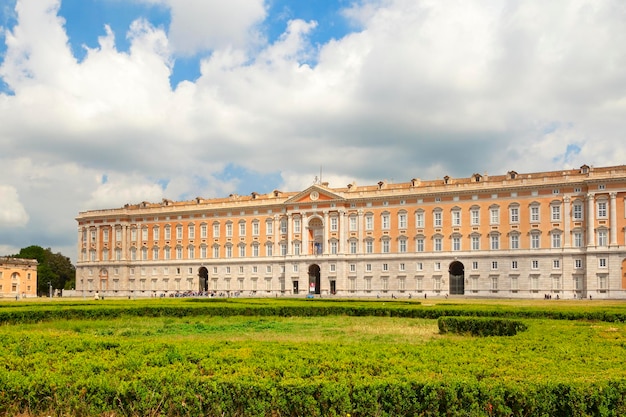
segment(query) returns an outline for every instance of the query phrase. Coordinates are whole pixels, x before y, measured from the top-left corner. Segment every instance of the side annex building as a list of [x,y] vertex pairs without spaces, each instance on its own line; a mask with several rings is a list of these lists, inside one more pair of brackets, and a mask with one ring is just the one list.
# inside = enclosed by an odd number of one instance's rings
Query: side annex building
[[468,178],[416,179],[402,183],[379,182],[373,185],[333,188],[327,183],[316,183],[301,191],[229,196],[221,198],[129,204],[121,208],[81,212],[76,219],[78,223],[77,294],[144,297],[209,292],[225,295],[267,296],[315,294],[345,296],[427,296],[443,294],[488,297],[540,298],[548,295],[564,298],[626,298],[626,166],[594,167],[584,165],[578,169],[520,174],[514,171],[494,176],[475,174]]

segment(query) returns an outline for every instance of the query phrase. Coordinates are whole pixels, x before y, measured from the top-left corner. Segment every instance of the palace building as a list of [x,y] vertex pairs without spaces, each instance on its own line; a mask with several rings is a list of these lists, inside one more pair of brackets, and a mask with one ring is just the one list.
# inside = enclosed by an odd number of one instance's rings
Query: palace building
[[6,257],[0,257],[0,297],[22,298],[27,297],[37,297],[37,260]]
[[112,296],[165,296],[190,292],[212,292],[233,295],[302,295],[311,293],[323,295],[409,297],[442,295],[535,298],[548,296],[566,298],[626,298],[626,166],[592,167],[585,165],[577,169],[521,174],[513,171],[497,176],[474,174],[467,178],[415,179],[400,183],[380,182],[374,185],[333,188],[327,183],[316,183],[302,191],[230,196],[223,198],[132,204],[122,208],[81,212],[78,217],[77,292],[86,295],[97,293]]

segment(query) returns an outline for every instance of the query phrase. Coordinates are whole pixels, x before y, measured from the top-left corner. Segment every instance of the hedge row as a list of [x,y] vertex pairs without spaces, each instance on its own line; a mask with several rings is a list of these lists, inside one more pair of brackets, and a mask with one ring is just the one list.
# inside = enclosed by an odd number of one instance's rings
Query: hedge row
[[122,416],[239,416],[464,416],[472,417],[493,416],[622,416],[626,414],[626,381],[613,381],[598,385],[542,384],[505,385],[491,386],[478,381],[425,382],[397,381],[371,383],[359,381],[348,383],[328,381],[305,381],[274,383],[262,383],[251,381],[220,381],[187,377],[179,381],[158,373],[139,381],[108,381],[106,377],[97,377],[74,384],[56,385],[43,381],[0,381],[0,415],[70,415],[79,417],[99,415]]
[[440,333],[470,334],[473,336],[515,336],[518,332],[527,330],[527,326],[522,322],[515,320],[500,318],[470,317],[453,317],[446,316],[438,318],[438,326]]
[[68,307],[48,307],[35,304],[18,308],[0,310],[0,324],[25,323],[64,319],[105,319],[125,316],[148,317],[231,316],[265,316],[296,317],[331,316],[336,315],[416,318],[435,319],[445,316],[499,317],[504,318],[532,318],[566,320],[588,320],[610,322],[626,322],[626,313],[618,312],[574,310],[564,311],[513,308],[493,310],[459,306],[454,307],[438,306],[432,307],[412,306],[395,306],[391,303],[366,305],[350,305],[346,303],[327,303],[318,305],[314,302],[300,305],[226,304],[197,303],[177,304],[136,304],[131,302],[124,304],[81,305]]

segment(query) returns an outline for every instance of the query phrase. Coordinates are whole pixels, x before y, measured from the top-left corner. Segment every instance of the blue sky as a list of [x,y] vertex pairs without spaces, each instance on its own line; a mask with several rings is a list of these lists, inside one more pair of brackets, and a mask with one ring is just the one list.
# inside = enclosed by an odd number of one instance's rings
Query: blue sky
[[465,177],[477,173],[536,172],[591,165],[620,165],[626,160],[622,131],[626,131],[626,54],[626,9],[622,0],[539,0],[492,2],[475,0],[0,0],[0,256],[35,243],[75,256],[75,217],[79,211],[119,207],[132,202],[206,198],[278,190],[297,191],[309,186],[321,170],[330,187],[424,178]]
[[[74,56],[81,61],[87,52],[84,46],[94,48],[98,46],[98,37],[103,36],[105,25],[109,25],[116,35],[116,47],[118,51],[127,52],[131,44],[125,35],[131,23],[138,18],[145,18],[155,26],[167,29],[171,22],[170,10],[166,5],[116,0],[63,0],[58,14],[65,19],[65,27]],[[266,3],[268,18],[259,25],[270,43],[276,41],[285,30],[288,20],[297,19],[317,22],[317,26],[309,38],[313,45],[321,45],[332,39],[339,39],[357,28],[350,24],[340,12],[351,3],[344,0],[317,0],[313,1],[273,0]],[[192,56],[176,56],[172,75],[169,79],[173,88],[182,80],[194,81],[200,75],[199,60],[210,55],[211,50],[202,50]]]

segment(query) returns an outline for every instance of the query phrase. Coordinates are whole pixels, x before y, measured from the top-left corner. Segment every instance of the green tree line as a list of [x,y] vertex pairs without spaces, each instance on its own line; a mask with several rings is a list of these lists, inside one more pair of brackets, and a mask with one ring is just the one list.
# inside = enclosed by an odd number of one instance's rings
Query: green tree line
[[43,249],[41,246],[33,245],[21,249],[19,253],[11,256],[16,258],[31,259],[35,259],[38,261],[37,274],[37,295],[48,295],[50,286],[54,289],[71,289],[75,288],[76,276],[76,270],[70,259],[59,252],[54,254],[50,248]]

